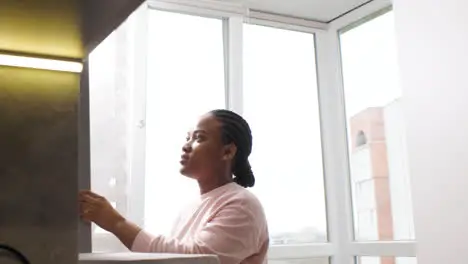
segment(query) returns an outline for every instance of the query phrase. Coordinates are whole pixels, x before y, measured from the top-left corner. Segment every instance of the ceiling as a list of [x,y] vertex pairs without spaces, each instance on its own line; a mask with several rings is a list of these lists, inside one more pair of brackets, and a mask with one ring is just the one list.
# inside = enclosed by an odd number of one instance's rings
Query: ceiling
[[247,6],[252,9],[273,13],[308,19],[321,22],[329,22],[343,14],[373,0],[244,0]]

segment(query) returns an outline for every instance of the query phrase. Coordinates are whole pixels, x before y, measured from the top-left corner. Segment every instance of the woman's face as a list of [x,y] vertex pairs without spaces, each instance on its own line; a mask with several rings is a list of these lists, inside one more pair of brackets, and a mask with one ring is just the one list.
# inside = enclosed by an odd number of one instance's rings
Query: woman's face
[[231,146],[225,146],[222,141],[222,136],[221,129],[222,125],[215,117],[210,114],[206,114],[200,118],[192,130],[188,132],[186,142],[182,149],[182,154],[180,162],[181,166],[180,170],[181,174],[198,180],[210,180],[206,178],[212,177],[223,170],[228,163],[232,158],[231,152],[233,151]]

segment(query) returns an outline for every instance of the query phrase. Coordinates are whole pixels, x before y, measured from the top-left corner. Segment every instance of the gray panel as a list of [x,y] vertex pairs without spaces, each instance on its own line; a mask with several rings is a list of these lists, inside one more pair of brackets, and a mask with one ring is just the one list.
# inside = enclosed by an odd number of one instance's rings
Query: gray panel
[[76,230],[78,205],[77,200],[77,162],[78,158],[77,141],[77,102],[79,83],[78,74],[19,68],[0,67],[0,202],[0,243],[10,245],[26,255],[32,263],[63,264],[77,263],[77,234]]
[[[78,141],[79,139],[78,184],[78,188],[81,190],[86,189],[90,189],[90,123],[89,90],[89,71],[88,62],[85,61],[81,76],[80,85],[79,117],[79,134]],[[86,253],[91,252],[91,225],[80,221],[78,228],[78,245],[80,253]]]

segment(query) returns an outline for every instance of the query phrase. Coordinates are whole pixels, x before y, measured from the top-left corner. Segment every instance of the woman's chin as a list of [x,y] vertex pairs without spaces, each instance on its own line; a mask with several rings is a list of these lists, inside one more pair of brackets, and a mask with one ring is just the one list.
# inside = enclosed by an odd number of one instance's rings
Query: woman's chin
[[190,173],[188,169],[187,171],[187,168],[182,167],[180,170],[180,174],[186,177],[191,179],[195,179],[196,181],[196,177],[194,177],[194,176],[191,172]]
[[186,166],[181,166],[179,170],[180,174],[187,177],[190,177],[190,175],[189,171]]

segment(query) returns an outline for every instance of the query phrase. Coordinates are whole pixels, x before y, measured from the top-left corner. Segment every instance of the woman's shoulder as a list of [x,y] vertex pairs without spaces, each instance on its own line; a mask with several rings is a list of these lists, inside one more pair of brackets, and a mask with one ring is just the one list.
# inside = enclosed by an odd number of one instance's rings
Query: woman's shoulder
[[258,234],[264,240],[268,240],[268,232],[266,216],[262,205],[258,198],[252,192],[236,183],[231,183],[211,201],[210,211],[208,219],[211,221],[215,219],[218,221],[228,221],[228,226],[239,225],[239,224],[245,228],[249,229],[252,234]]
[[213,192],[209,193],[209,195],[205,197],[199,207],[206,208],[210,208],[209,211],[215,214],[218,212],[226,210],[234,210],[245,213],[250,212],[250,214],[254,214],[258,217],[259,216],[263,216],[264,212],[261,203],[257,197],[251,192],[247,189],[241,186],[236,183],[230,183],[223,186]]
[[233,219],[232,221],[241,221],[248,228],[253,228],[252,233],[260,232],[256,234],[261,236],[263,240],[268,240],[268,230],[266,216],[262,205],[260,201],[254,193],[247,189],[241,186],[234,186],[230,191],[225,193],[226,198],[225,201],[220,208],[220,212],[224,210],[227,212],[229,212]]
[[221,200],[224,200],[225,205],[231,205],[236,204],[245,208],[249,208],[255,210],[259,210],[263,212],[263,208],[260,201],[257,196],[247,189],[233,182],[230,187],[220,196]]

